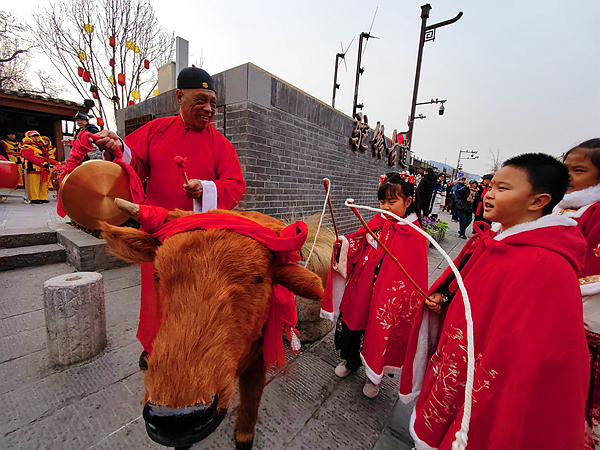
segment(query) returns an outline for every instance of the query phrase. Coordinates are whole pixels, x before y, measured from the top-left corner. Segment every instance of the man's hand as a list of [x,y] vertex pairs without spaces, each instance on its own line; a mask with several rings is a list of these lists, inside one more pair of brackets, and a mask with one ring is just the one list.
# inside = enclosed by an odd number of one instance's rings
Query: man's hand
[[433,294],[429,295],[430,300],[426,298],[425,301],[426,306],[431,310],[436,313],[439,314],[441,310],[441,304],[443,300],[443,295],[439,292],[434,292]]
[[118,136],[113,131],[107,130],[103,130],[95,134],[101,138],[94,142],[99,148],[108,152],[113,155],[117,154],[122,153],[122,142]]
[[187,198],[193,199],[197,199],[201,198],[203,190],[202,183],[197,179],[192,179],[187,181],[189,182],[183,185],[183,187]]

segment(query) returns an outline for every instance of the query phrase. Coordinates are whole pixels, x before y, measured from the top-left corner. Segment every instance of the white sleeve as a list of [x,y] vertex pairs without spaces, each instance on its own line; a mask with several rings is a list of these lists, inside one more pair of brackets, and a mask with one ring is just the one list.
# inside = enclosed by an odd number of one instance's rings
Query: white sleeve
[[203,187],[202,196],[202,200],[196,199],[193,200],[193,208],[194,212],[199,212],[204,213],[210,210],[217,208],[217,190],[216,185],[213,181],[199,180]]

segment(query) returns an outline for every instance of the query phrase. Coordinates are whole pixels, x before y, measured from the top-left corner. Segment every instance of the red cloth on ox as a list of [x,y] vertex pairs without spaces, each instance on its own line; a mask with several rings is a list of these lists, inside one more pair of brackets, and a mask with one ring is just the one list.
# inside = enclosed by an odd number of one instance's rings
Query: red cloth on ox
[[[303,221],[298,221],[284,228],[278,236],[276,232],[252,220],[232,214],[212,213],[196,214],[173,220],[164,224],[168,211],[164,208],[147,205],[140,205],[140,219],[141,229],[161,242],[174,234],[197,229],[224,229],[233,231],[256,240],[274,252],[279,262],[283,264],[296,263],[301,259],[298,252],[304,243],[308,232],[307,226]],[[297,314],[295,305],[294,294],[284,287],[279,285],[274,285],[272,294],[270,298],[270,308],[265,328],[263,354],[266,365],[277,364],[280,368],[285,362],[285,358],[281,330],[281,324],[286,323],[288,330],[295,327],[297,322]],[[138,330],[138,337],[146,350],[151,351],[152,344],[160,327],[161,316],[157,313],[145,329],[142,336]]]
[[[385,252],[381,246],[374,247],[370,242],[374,242],[363,227],[357,231],[346,236],[349,246],[346,268],[347,278],[340,306],[343,321],[352,331],[365,330],[365,334],[361,354],[368,376],[375,384],[379,383],[384,373],[400,373],[415,314],[423,298],[401,270]],[[408,225],[385,219],[380,213],[368,222],[369,228],[379,234],[379,238],[421,288],[427,290],[427,240]],[[331,267],[326,292],[323,302],[323,310],[333,316],[333,277],[337,275]],[[381,267],[374,285],[374,270],[383,258]],[[419,225],[415,215],[413,224]]]
[[[468,448],[473,450],[528,449],[581,449],[584,445],[584,414],[589,368],[577,275],[582,265],[586,244],[572,219],[546,216],[533,222],[516,226],[498,235],[489,230],[472,237],[455,261],[463,277],[471,304],[474,327],[475,368],[472,413],[468,437]],[[404,401],[419,395],[411,422],[411,430],[417,449],[450,449],[463,415],[466,374],[466,322],[462,295],[459,290],[445,312],[436,316],[424,304],[416,316],[405,359],[400,388]],[[449,267],[430,289],[431,294],[446,285],[452,293],[459,288]]]
[[[90,138],[95,140],[99,137],[89,132],[84,130],[79,133],[78,139],[72,140],[72,149],[68,158],[65,162],[62,169],[59,180],[59,186],[62,185],[63,179],[82,163],[87,153],[93,150],[93,146]],[[114,156],[113,162],[121,166],[128,175],[130,192],[133,203],[141,203],[144,199],[144,191],[141,181],[132,167],[125,163],[122,158],[122,154],[117,147],[117,152]],[[57,212],[60,217],[65,217],[66,213],[61,203],[60,196],[57,197]]]

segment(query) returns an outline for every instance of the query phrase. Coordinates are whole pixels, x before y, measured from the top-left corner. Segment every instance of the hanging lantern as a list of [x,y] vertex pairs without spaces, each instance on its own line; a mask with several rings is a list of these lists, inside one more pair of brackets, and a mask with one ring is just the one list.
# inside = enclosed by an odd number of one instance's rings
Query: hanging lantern
[[137,54],[141,53],[140,52],[140,48],[137,46],[134,47],[134,52]]
[[130,50],[134,50],[136,46],[135,45],[133,41],[127,40],[125,43],[126,48]]
[[128,102],[129,107],[130,106],[135,105],[135,101],[131,100]]
[[98,117],[96,121],[97,121],[97,125],[100,127],[104,127],[104,121],[102,117]]
[[92,84],[90,87],[90,92],[96,93],[98,92],[98,88],[97,86]]
[[84,31],[90,34],[92,33],[94,29],[93,25],[89,24],[84,24],[83,27]]
[[86,54],[82,51],[81,51],[79,52],[78,53],[78,58],[82,61],[88,60],[87,59],[87,58]]
[[149,69],[150,67],[150,61],[146,59],[144,61],[144,65],[145,69]]
[[159,94],[158,88],[157,90],[156,88],[153,92],[154,97],[155,96],[158,96]]
[[109,63],[109,64],[112,68],[115,64],[115,62],[113,58],[110,58]]
[[121,73],[117,75],[119,76],[118,77],[117,80],[119,85],[124,86],[125,84],[125,75]]
[[91,73],[87,71],[85,71],[82,77],[84,82],[90,82],[91,80]]
[[112,47],[116,47],[116,41],[115,37],[111,37],[113,36],[109,37],[109,45]]
[[132,98],[136,100],[140,99],[140,92],[138,91],[132,91],[131,94]]
[[77,70],[78,76],[82,77],[84,73],[84,68],[82,67],[78,67]]
[[115,84],[115,82],[114,77],[109,77],[108,79],[110,83],[110,84],[114,86]]
[[97,93],[98,92],[93,91],[95,92],[92,92],[92,95],[94,99],[99,99],[99,97]]

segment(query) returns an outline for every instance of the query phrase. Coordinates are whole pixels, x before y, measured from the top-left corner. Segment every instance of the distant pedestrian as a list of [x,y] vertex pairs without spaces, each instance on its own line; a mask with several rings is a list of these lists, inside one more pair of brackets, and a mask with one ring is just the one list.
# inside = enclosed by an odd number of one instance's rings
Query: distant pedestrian
[[482,184],[479,185],[478,190],[475,201],[474,210],[473,231],[473,235],[475,231],[474,227],[476,222],[481,221],[491,224],[491,222],[483,217],[484,210],[483,205],[483,200],[486,194],[490,189],[490,183],[493,178],[493,174],[487,174],[482,177]]
[[443,209],[447,212],[451,212],[452,198],[452,191],[455,185],[455,183],[451,182],[446,186],[446,192],[445,203]]
[[[431,215],[432,212],[436,201],[437,200],[437,196],[442,194],[442,192],[445,192],[446,186],[445,178],[445,174],[439,174],[434,190],[432,198],[430,204],[429,210],[427,215]],[[439,209],[442,209],[441,205]]]
[[430,206],[435,186],[437,182],[437,178],[435,172],[431,171],[431,169],[425,169],[423,177],[419,183],[417,189],[420,200],[421,213],[423,217],[428,216],[430,212]]
[[458,221],[458,212],[456,207],[460,199],[457,194],[458,190],[465,186],[466,179],[465,177],[461,177],[452,190],[452,203],[451,208],[452,216],[452,220],[456,222]]
[[[364,364],[367,377],[363,390],[365,397],[374,398],[378,393],[381,380],[385,374],[400,374],[415,312],[423,300],[406,276],[371,235],[362,228],[336,242],[323,305],[323,315],[332,320],[336,320],[335,345],[343,360],[335,369],[335,375],[344,378]],[[418,232],[386,215],[378,214],[368,222],[369,226],[389,250],[400,262],[419,286],[427,286],[427,242]],[[386,175],[377,193],[381,209],[391,212],[419,226],[420,220],[413,175],[391,173]],[[334,305],[339,305],[339,317],[336,321],[338,312]]]
[[466,229],[471,222],[474,209],[475,197],[476,199],[478,185],[477,181],[471,181],[468,187],[466,186],[460,189],[457,193],[460,199],[457,205],[457,208],[459,220],[459,236],[463,239],[467,239],[466,234]]

